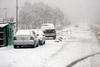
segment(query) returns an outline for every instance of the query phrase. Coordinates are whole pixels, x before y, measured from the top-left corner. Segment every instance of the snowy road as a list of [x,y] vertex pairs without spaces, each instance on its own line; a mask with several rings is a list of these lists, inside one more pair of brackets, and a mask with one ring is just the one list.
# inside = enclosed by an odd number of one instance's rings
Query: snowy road
[[[63,41],[65,42],[63,47],[64,48],[60,50],[59,53],[58,53],[50,59],[48,60],[49,62],[47,63],[47,67],[67,67],[71,62],[76,60],[80,58],[82,58],[93,53],[95,53],[99,51],[100,51],[100,46],[94,34],[91,30],[92,29],[90,29],[87,27],[83,28],[71,28],[71,33],[73,33],[69,36],[71,37],[65,38],[67,39]],[[96,64],[92,63],[95,62],[94,59],[95,58],[90,58],[85,60],[81,62],[80,62],[74,66],[72,67],[96,67]],[[98,59],[100,59],[99,57]]]
[[0,60],[1,58],[0,63],[0,67],[40,67],[44,66],[45,63],[48,57],[49,58],[50,57],[61,48],[62,44],[63,43],[60,43],[58,44],[53,41],[48,41],[47,40],[46,45],[41,46],[37,48],[33,48],[21,49],[13,49],[13,47],[12,46],[6,47],[0,49]]
[[[65,28],[65,32],[60,33],[63,34],[63,41],[61,42],[56,42],[52,40],[50,41],[46,41],[46,44],[42,46],[40,46],[36,48],[28,48],[22,49],[24,48],[19,49],[15,49],[11,46],[0,48],[0,67],[67,67],[67,65],[71,63],[73,61],[88,55],[99,51],[100,49],[100,45],[99,45],[97,40],[94,34],[88,27],[89,26],[85,27],[80,27],[78,28],[72,27],[68,29],[66,29]],[[90,65],[96,64],[91,62],[94,61],[94,58],[90,58],[88,59],[87,59],[79,63],[72,67],[93,67]],[[70,29],[70,34],[67,32],[66,31],[69,31]]]

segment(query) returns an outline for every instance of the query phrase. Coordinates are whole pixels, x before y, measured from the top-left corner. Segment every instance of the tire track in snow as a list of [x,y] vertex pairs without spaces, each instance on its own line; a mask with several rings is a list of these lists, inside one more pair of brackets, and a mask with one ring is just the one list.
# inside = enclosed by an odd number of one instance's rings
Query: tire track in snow
[[[80,42],[80,40],[75,40],[77,41],[73,40],[66,40],[66,41],[62,41],[61,45],[62,43],[62,45],[57,51],[50,56],[50,58],[54,57],[55,56],[60,53],[60,52],[64,50],[64,47],[65,49],[67,45],[68,46],[68,43],[73,42]],[[66,43],[67,41],[67,44]]]
[[[62,41],[61,45],[62,43],[62,45],[57,51],[50,56],[50,58],[54,57],[55,56],[60,53],[60,52],[64,50],[64,48],[67,48],[65,47],[69,44],[68,43],[73,42],[81,42],[79,40],[75,41],[74,40],[70,40],[70,37],[68,40]],[[67,45],[66,43],[67,42]]]
[[[65,67],[72,67],[78,63],[82,61],[87,59],[96,55],[99,55],[100,54],[100,50],[99,52],[88,55],[84,57],[78,59],[72,62]],[[98,34],[95,34],[96,38],[99,42],[100,44],[100,40],[98,36],[96,35]]]
[[76,64],[90,57],[92,57],[96,55],[99,55],[100,53],[100,52],[96,52],[98,53],[91,54],[84,57],[76,60],[67,65],[66,67],[72,67]]
[[[61,41],[65,43],[62,43],[62,45],[55,53],[50,56],[51,57],[53,57],[60,53],[62,50],[63,52],[63,49],[67,46],[68,46],[68,43],[73,42],[81,42],[83,41],[78,39],[78,41],[70,40],[71,41],[66,40],[66,41]],[[66,44],[67,41],[67,45]]]
[[66,45],[62,43],[62,46],[54,53],[49,57],[51,58],[55,56],[60,52],[63,50]]
[[50,60],[52,60],[50,59],[58,54],[65,48],[66,44],[65,45],[62,41],[60,44],[57,45],[60,45],[58,50],[55,52],[50,56],[48,57],[50,58],[45,59],[45,65],[40,66],[42,67],[47,67],[49,59]]

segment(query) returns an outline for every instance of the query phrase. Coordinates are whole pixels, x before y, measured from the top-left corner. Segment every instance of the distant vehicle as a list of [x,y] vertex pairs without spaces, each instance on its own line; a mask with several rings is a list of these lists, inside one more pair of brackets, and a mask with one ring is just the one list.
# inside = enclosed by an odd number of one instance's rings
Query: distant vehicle
[[45,44],[45,37],[43,31],[40,29],[32,29],[33,32],[34,30],[36,34],[39,41],[40,46],[41,45]]
[[14,37],[14,48],[25,46],[29,46],[36,47],[39,45],[37,37],[34,31],[28,30],[18,30],[15,36]]
[[43,24],[41,27],[42,31],[43,31],[46,38],[47,39],[56,39],[56,30],[54,24],[50,23],[45,23],[47,24]]

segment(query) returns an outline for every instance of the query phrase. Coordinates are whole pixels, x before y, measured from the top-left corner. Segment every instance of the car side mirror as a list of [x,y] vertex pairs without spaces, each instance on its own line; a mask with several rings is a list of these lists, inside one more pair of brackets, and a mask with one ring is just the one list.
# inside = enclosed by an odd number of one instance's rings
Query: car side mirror
[[39,36],[39,34],[36,35]]

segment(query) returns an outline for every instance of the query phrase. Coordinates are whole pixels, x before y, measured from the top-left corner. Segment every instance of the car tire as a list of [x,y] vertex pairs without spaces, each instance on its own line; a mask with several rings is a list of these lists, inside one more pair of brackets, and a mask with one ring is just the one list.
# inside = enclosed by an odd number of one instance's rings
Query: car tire
[[35,48],[35,45],[32,45],[32,48]]
[[31,46],[34,48],[35,48],[39,46],[40,45],[35,43],[35,44]]
[[43,42],[41,41],[38,42],[40,43],[38,44],[43,45]]
[[38,44],[35,46],[38,47],[40,45]]
[[45,44],[45,41],[42,43]]
[[17,48],[17,45],[14,45],[14,48]]
[[20,46],[17,48],[21,48],[21,44]]

